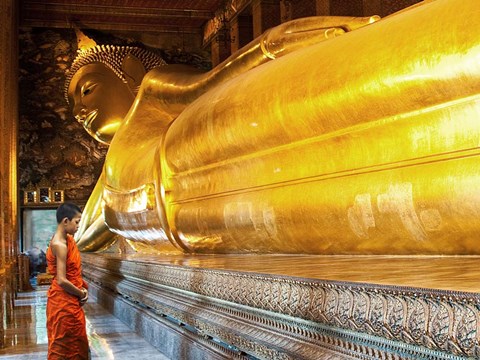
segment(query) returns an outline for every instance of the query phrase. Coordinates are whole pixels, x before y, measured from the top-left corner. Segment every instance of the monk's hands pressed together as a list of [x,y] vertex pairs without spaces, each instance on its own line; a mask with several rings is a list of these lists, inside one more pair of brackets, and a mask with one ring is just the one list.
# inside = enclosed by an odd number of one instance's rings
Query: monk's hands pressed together
[[80,299],[80,305],[83,306],[88,300],[88,290],[85,288],[80,289],[82,290],[83,295]]

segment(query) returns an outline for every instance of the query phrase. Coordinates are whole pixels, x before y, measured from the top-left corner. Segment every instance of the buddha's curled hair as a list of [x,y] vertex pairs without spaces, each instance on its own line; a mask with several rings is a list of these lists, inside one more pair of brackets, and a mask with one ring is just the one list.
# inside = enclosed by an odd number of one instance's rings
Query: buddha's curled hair
[[122,67],[123,60],[126,56],[131,54],[140,60],[144,67],[146,72],[154,68],[166,65],[166,63],[160,56],[153,52],[142,48],[130,46],[102,45],[97,45],[87,50],[78,50],[78,53],[70,68],[66,73],[66,77],[64,89],[64,95],[68,104],[68,88],[71,81],[76,72],[82,67],[92,63],[100,63],[104,64],[108,67],[125,83],[127,83]]

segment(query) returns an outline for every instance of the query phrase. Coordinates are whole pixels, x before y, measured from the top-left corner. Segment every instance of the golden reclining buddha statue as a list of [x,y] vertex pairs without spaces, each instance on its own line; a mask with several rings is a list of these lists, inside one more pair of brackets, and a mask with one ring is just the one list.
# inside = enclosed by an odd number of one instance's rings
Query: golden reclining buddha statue
[[424,2],[385,18],[314,17],[296,20],[271,29],[213,69],[205,73],[145,57],[126,48],[98,47],[80,53],[67,76],[66,91],[75,115],[93,137],[110,145],[102,174],[84,210],[77,243],[84,252],[106,249],[118,234],[126,238],[135,249],[142,252],[332,254],[480,254],[480,195],[479,191],[480,95],[480,8],[477,0],[437,0]]

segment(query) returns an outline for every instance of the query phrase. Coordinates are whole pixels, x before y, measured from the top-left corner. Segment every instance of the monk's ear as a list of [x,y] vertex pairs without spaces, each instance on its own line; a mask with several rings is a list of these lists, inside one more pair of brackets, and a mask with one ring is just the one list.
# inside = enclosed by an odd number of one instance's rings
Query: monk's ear
[[122,63],[122,70],[124,73],[128,84],[131,89],[135,91],[139,87],[144,76],[146,71],[141,61],[134,55],[128,54],[124,59]]
[[61,223],[65,225],[67,224],[69,220],[68,217],[66,217],[62,219]]

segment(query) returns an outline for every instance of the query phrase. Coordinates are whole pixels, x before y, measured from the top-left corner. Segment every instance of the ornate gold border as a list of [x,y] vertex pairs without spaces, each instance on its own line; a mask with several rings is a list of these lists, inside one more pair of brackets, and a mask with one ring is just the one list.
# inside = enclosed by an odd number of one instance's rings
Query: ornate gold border
[[37,190],[24,190],[23,193],[23,203],[26,204],[32,204],[37,203]]
[[50,187],[40,186],[42,187],[38,187],[37,193],[38,195],[38,199],[37,199],[39,203],[48,203],[52,202],[52,196],[51,189]]
[[64,201],[64,191],[62,190],[52,190],[52,202],[57,203],[63,203]]
[[[343,331],[350,334],[351,343],[368,352],[368,342],[374,342],[387,348],[400,347],[394,351],[407,351],[404,347],[412,347],[408,351],[425,355],[422,351],[433,352],[437,358],[465,357],[480,357],[478,334],[480,314],[480,295],[476,294],[436,290],[304,279],[289,277],[173,266],[115,259],[93,254],[83,254],[86,272],[91,280],[98,282],[114,291],[149,307],[162,309],[161,311],[178,318],[188,317],[188,309],[183,312],[173,305],[162,305],[155,301],[156,294],[167,289],[177,294],[187,292],[194,298],[201,297],[212,306],[215,301],[228,302],[231,306],[213,311],[209,318],[214,319],[216,313],[243,317],[246,322],[254,321],[260,327],[266,327],[277,333],[292,334],[307,341],[313,341],[327,331]],[[192,325],[213,334],[217,324],[218,320],[206,322],[197,318],[187,320]],[[232,341],[232,332],[225,331],[219,328],[224,340]],[[244,337],[240,337],[234,345],[241,348],[246,346]],[[323,346],[335,344],[335,340],[325,340]],[[139,283],[150,285],[138,292]],[[267,316],[253,315],[252,311],[268,314]],[[335,345],[336,352],[348,343],[339,347]],[[206,313],[206,307],[199,311]],[[339,335],[330,335],[334,339]]]

